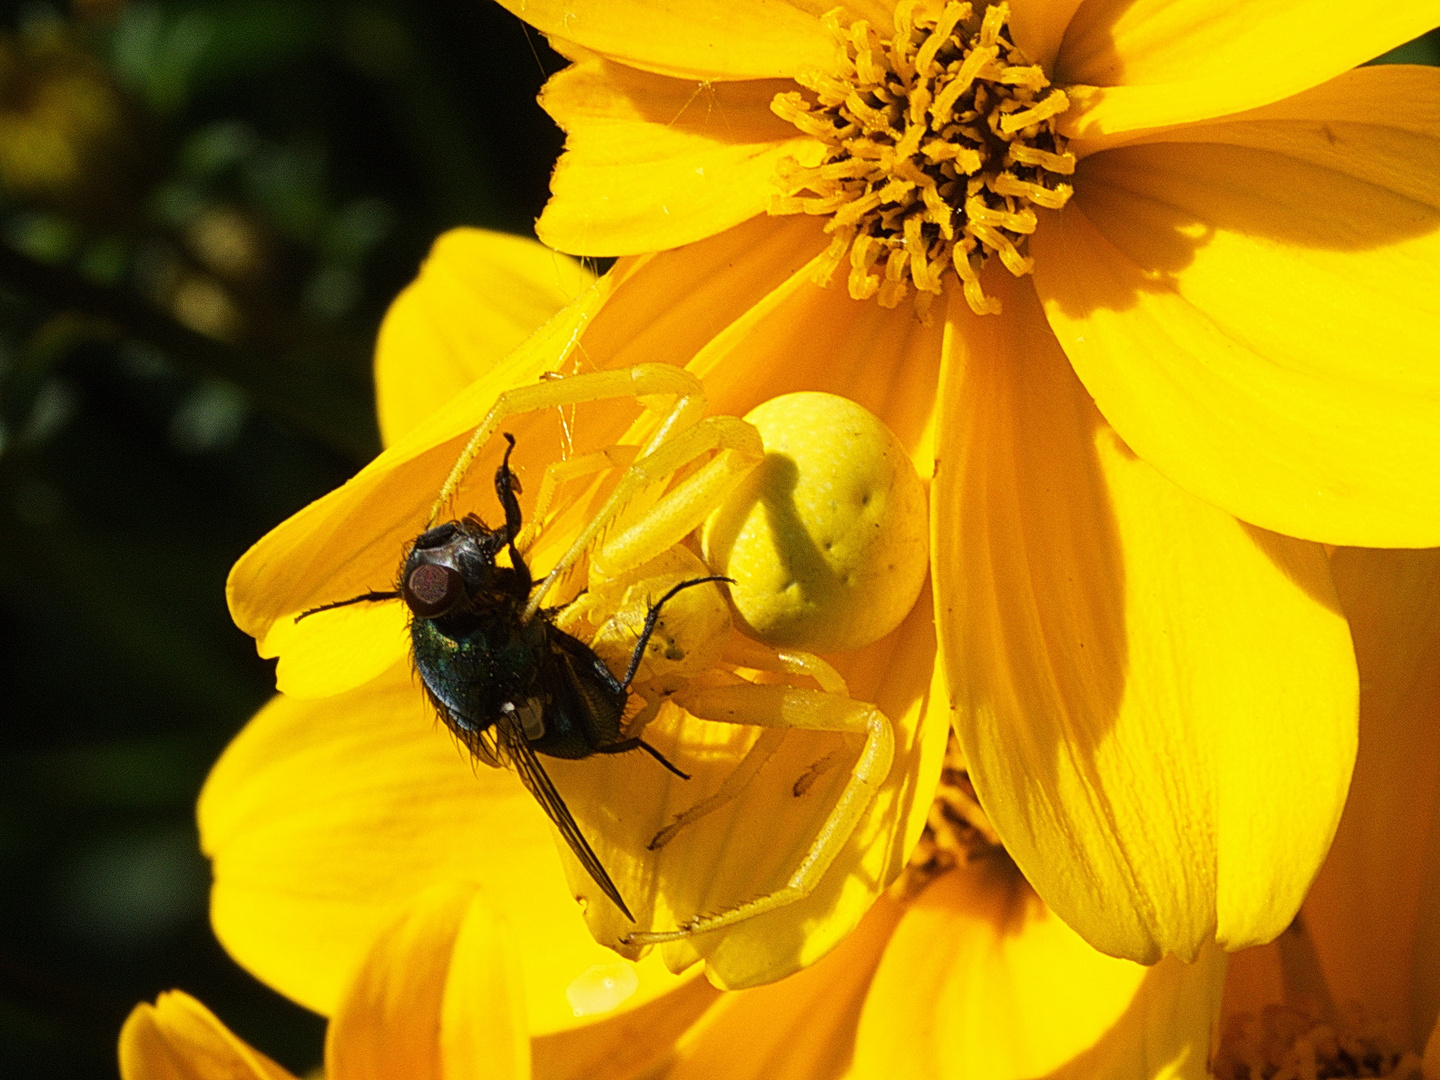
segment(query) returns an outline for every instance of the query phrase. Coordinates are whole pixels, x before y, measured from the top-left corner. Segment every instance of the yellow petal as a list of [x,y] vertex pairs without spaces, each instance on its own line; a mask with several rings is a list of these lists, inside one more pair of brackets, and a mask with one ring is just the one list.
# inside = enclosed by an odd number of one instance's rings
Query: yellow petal
[[[502,1080],[506,1077],[527,1080],[531,1077],[531,1049],[524,1008],[523,974],[511,925],[492,911],[482,892],[471,904],[454,940],[439,1021],[441,1073],[443,1080]],[[385,971],[379,984],[393,994],[394,969]],[[414,1026],[415,1018],[405,1009],[407,1025]],[[393,1072],[376,1080],[388,1080]]]
[[611,974],[631,996],[600,1003],[590,993],[587,1006],[635,1007],[678,984],[656,957],[633,965],[593,942],[568,891],[545,817],[511,773],[474,766],[431,715],[405,664],[359,691],[315,703],[277,698],[235,739],[212,771],[198,805],[203,848],[213,861],[212,921],[219,939],[241,964],[287,996],[326,1015],[335,1012],[344,982],[397,908],[434,883],[482,882],[490,903],[507,922],[523,967],[530,1026],[536,1034],[562,1030],[579,1022],[567,993],[576,982]]
[[145,1002],[135,1007],[122,1028],[119,1040],[119,1064],[122,1080],[293,1080],[290,1073],[234,1036],[202,1003],[181,991],[161,993],[154,1007]]
[[1061,123],[1067,135],[1090,137],[1218,117],[1270,103],[1315,86],[1420,35],[1440,24],[1440,4],[1433,2],[1358,6],[1339,0],[1089,0],[1072,21],[1054,64],[1055,80],[1066,85],[1073,104]]
[[[706,240],[655,255],[621,259],[599,287],[610,286],[611,296],[586,325],[579,340],[587,359],[605,369],[647,362],[687,365],[711,343],[727,337],[778,290],[785,289],[827,244],[820,221],[798,217],[753,219]],[[809,373],[823,366],[823,357],[808,352],[794,361],[794,370]]]
[[1304,907],[1305,923],[1320,955],[1329,988],[1337,1001],[1359,1001],[1373,1018],[1386,1018],[1411,1029],[1400,1033],[1406,1047],[1422,1048],[1440,1007],[1440,912],[1436,908],[1440,871],[1434,839],[1440,820],[1440,551],[1383,551],[1340,548],[1333,556],[1334,577],[1354,638],[1361,682],[1360,745],[1350,797],[1330,852]]
[[1219,949],[1208,945],[1193,964],[1183,964],[1170,957],[1148,971],[1130,1007],[1095,1045],[1052,1074],[1050,1080],[1135,1080],[1138,1076],[1158,1080],[1203,1080],[1211,1075],[1209,1054],[1215,1022],[1220,1013],[1228,956]]
[[[504,390],[538,381],[543,372],[655,362],[683,364],[758,300],[794,275],[825,245],[818,224],[808,219],[773,223],[762,219],[659,257],[625,260],[490,371],[432,414],[343,486],[291,517],[256,543],[232,569],[227,588],[232,616],[241,629],[258,639],[261,656],[281,655],[286,689],[308,696],[323,696],[361,685],[386,668],[385,637],[393,643],[392,664],[405,655],[404,642],[390,632],[404,621],[398,604],[359,605],[318,614],[295,624],[295,614],[328,603],[391,587],[407,545],[422,531],[436,495],[471,431]],[[505,426],[519,441],[515,461],[525,487],[521,507],[528,513],[541,469],[567,451],[583,452],[618,440],[638,410],[621,404],[588,412],[581,427],[564,424],[557,410],[517,417]],[[455,509],[496,517],[490,479],[500,457],[499,445],[489,447],[475,463]],[[824,358],[814,355],[799,371],[819,369]]]
[[868,986],[903,908],[884,898],[872,908],[853,933],[819,963],[779,983],[725,996],[677,1045],[675,1060],[665,1080],[820,1080],[843,1075],[853,1048],[856,1024]]
[[694,0],[501,0],[502,5],[547,35],[553,35],[634,67],[696,81],[788,77],[803,69],[826,66],[831,62],[831,44],[819,21],[826,3],[791,0],[728,0],[723,4]]
[[744,416],[755,404],[795,390],[814,390],[844,395],[882,418],[909,452],[921,478],[932,476],[935,405],[932,389],[938,381],[944,320],[934,319],[925,325],[904,308],[887,310],[874,302],[850,299],[843,287],[817,288],[813,282],[814,262],[803,266],[761,298],[698,352],[689,368],[704,379],[712,409]]
[[643,72],[598,58],[576,64],[551,78],[542,92],[540,102],[567,134],[565,149],[551,180],[552,197],[536,228],[546,243],[575,254],[605,256],[672,248],[712,235],[764,212],[775,189],[776,166],[783,157],[794,156],[813,166],[823,151],[818,140],[797,136],[796,128],[770,111],[770,100],[795,84],[777,80],[700,84]]
[[1013,1080],[1048,1075],[1084,1055],[1094,1056],[1103,1038],[1116,1042],[1133,1015],[1151,1007],[1161,986],[1187,988],[1185,1022],[1163,1032],[1161,1042],[1137,1048],[1150,1055],[1150,1066],[1130,1075],[1154,1076],[1188,1050],[1192,1059],[1181,1073],[1203,1077],[1210,1027],[1225,965],[1207,954],[1202,971],[1187,971],[1173,960],[1152,969],[1099,954],[1045,908],[1008,860],[982,860],[937,879],[910,905],[895,931],[869,989],[858,1027],[852,1076],[857,1080],[903,1077],[951,1078],[982,1076],[998,1080]]
[[575,261],[527,238],[472,228],[453,229],[437,239],[416,280],[400,293],[387,312],[378,337],[375,361],[376,398],[382,437],[389,446],[472,381],[488,372],[523,340],[593,283],[594,275]]
[[[398,602],[357,604],[325,613],[319,622],[324,632],[317,632],[315,616],[298,622],[293,618],[278,620],[260,644],[260,655],[279,657],[276,672],[277,690],[297,699],[323,698],[362,685],[389,669],[409,649],[408,610]],[[393,587],[388,579],[377,579],[372,589],[383,590]]]
[[1076,12],[1085,0],[1013,0],[1008,24],[1012,39],[1030,62],[1041,65],[1048,75],[1053,75],[1056,57]]
[[723,994],[699,977],[646,1004],[581,1027],[532,1039],[533,1074],[546,1080],[623,1080],[656,1074],[659,1066],[672,1052],[675,1042],[694,1025]]
[[446,883],[424,891],[378,934],[346,989],[326,1035],[326,1073],[334,1080],[481,1080],[529,1079],[529,1049],[517,963],[508,927],[492,913],[473,885]]
[[1356,694],[1353,655],[1320,547],[1253,530],[1170,483],[1125,446],[1091,404],[1047,329],[1033,291],[1023,282],[993,273],[986,285],[1004,300],[1004,316],[977,317],[953,301],[940,395],[940,449],[932,495],[932,549],[940,638],[956,708],[955,723],[981,801],[1017,863],[1050,906],[1097,949],[1147,963],[1171,952],[1189,959],[1212,937],[1231,949],[1273,937],[1292,919],[1334,832],[1354,759]]
[[[294,616],[309,609],[372,591],[391,589],[407,545],[422,531],[434,499],[472,429],[505,389],[537,381],[543,372],[563,365],[578,328],[591,317],[605,289],[597,284],[560,313],[499,364],[421,422],[342,487],[303,509],[262,538],[233,567],[226,585],[231,614],[239,627],[256,638],[261,656],[286,655],[283,675],[286,687],[311,697],[334,693],[362,684],[406,654],[405,641],[395,631],[405,619],[398,603],[363,605],[320,613],[296,624]],[[560,457],[560,429],[554,418],[530,415],[508,426],[525,448],[546,462]],[[470,481],[477,493],[473,509],[495,517],[493,504],[483,500],[499,451],[478,463]]]
[[1432,334],[1440,314],[1440,71],[1380,67],[1355,72],[1320,90],[1237,122],[1184,128],[1167,136],[1194,140],[1124,146],[1083,161],[1074,200],[1033,239],[1036,287],[1071,362],[1102,411],[1134,450],[1181,486],[1258,526],[1339,545],[1420,546],[1440,541],[1440,366]]

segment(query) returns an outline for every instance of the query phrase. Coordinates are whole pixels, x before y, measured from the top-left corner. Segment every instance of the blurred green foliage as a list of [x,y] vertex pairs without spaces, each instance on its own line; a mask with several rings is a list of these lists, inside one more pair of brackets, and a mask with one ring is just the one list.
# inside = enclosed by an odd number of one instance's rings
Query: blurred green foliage
[[378,320],[440,231],[464,223],[527,233],[539,212],[560,136],[533,101],[545,74],[561,61],[509,14],[480,0],[235,0],[229,3],[77,0],[72,5],[0,4],[0,694],[0,1078],[113,1077],[117,1028],[132,1004],[174,986],[198,995],[240,1033],[299,1073],[318,1065],[323,1023],[243,974],[216,945],[206,919],[208,875],[193,826],[194,801],[211,761],[273,689],[273,672],[226,616],[222,586],[230,563],[268,528],[340,482],[378,448],[369,369]]
[[[533,101],[545,74],[562,63],[537,36],[487,0],[75,0],[69,5],[0,3],[0,694],[0,1068],[4,1078],[113,1077],[117,1027],[132,1004],[175,986],[199,996],[244,1037],[299,1073],[319,1064],[323,1023],[243,974],[217,946],[206,923],[207,868],[196,843],[193,804],[211,761],[273,688],[272,670],[227,619],[222,582],[232,561],[271,526],[340,482],[377,449],[369,355],[380,316],[441,230],[463,223],[527,233],[539,212],[560,136]],[[1382,59],[1440,64],[1440,37],[1432,33]]]

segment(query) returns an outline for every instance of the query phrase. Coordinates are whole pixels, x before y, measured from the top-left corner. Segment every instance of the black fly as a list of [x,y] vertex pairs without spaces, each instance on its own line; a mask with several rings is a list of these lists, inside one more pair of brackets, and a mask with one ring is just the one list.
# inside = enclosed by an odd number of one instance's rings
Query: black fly
[[[539,608],[528,618],[524,617],[535,584],[515,540],[522,526],[518,480],[508,465],[515,439],[507,433],[508,448],[495,475],[495,488],[506,519],[503,526],[491,530],[474,514],[430,528],[412,542],[402,563],[396,590],[372,592],[305,611],[297,619],[357,602],[403,599],[409,608],[413,660],[427,694],[446,726],[479,758],[492,765],[510,763],[596,883],[631,921],[635,919],[536,756],[575,759],[642,749],[681,778],[689,778],[640,737],[620,737],[631,684],[664,604],[684,588],[731,579],[711,575],[679,583],[651,606],[624,677],[618,681],[590,646],[554,626],[556,609]],[[497,564],[498,555],[508,550],[510,566]]]

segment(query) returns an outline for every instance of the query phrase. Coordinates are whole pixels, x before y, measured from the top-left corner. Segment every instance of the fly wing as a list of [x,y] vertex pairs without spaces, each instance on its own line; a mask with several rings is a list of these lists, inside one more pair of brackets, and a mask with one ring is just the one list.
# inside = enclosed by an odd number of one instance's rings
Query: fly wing
[[500,750],[514,765],[521,780],[555,825],[578,860],[602,890],[633,923],[634,917],[605,869],[581,832],[577,824],[518,724],[508,716],[504,716],[496,723],[497,741]]

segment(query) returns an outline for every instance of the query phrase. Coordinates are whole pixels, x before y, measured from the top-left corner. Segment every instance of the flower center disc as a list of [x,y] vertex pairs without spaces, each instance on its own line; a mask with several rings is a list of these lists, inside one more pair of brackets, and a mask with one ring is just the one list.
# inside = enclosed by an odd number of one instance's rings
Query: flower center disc
[[1401,1043],[1384,1024],[1375,1023],[1356,1002],[1347,1002],[1326,1010],[1318,1000],[1308,999],[1295,1004],[1271,1004],[1259,1015],[1246,1012],[1231,1015],[1224,1026],[1211,1069],[1213,1080],[1280,1080],[1285,1077],[1313,1077],[1343,1080],[1366,1078],[1389,1078],[1393,1080],[1418,1080],[1422,1064],[1419,1054],[1401,1049]]
[[1055,118],[1070,106],[1064,91],[1052,88],[1040,66],[1030,64],[1007,36],[1008,4],[986,5],[978,18],[971,3],[922,4],[919,0],[900,0],[895,9],[893,38],[885,40],[863,19],[841,28],[837,11],[822,20],[837,43],[837,71],[796,76],[814,100],[796,90],[776,95],[771,110],[823,145],[823,157],[812,167],[787,157],[780,165],[776,179],[785,192],[773,198],[770,213],[831,215],[824,229],[834,235],[816,279],[827,284],[849,253],[848,294],[893,308],[915,287],[917,304],[923,315],[949,268],[959,277],[969,306],[978,314],[999,312],[999,301],[984,294],[977,274],[992,253],[1017,277],[1034,268],[1023,248],[1038,222],[1034,207],[1061,209],[1073,191],[1061,178],[1074,172],[1075,159],[1055,129]]

